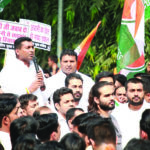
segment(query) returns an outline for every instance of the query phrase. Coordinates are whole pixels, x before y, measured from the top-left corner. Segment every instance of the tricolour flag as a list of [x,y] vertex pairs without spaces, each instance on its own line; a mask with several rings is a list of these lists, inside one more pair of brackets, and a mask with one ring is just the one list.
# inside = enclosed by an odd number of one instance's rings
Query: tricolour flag
[[0,12],[2,12],[4,8],[7,4],[11,2],[11,0],[0,0]]
[[91,31],[87,37],[85,38],[75,50],[75,52],[76,52],[78,56],[77,69],[78,70],[79,70],[85,56],[88,49],[90,45],[92,40],[93,40],[94,37],[101,22],[102,21],[99,21],[95,28]]
[[145,68],[144,49],[144,5],[142,0],[125,0],[121,23],[120,32],[119,42],[117,60],[117,73],[123,74],[127,76],[128,79],[132,77],[133,77],[133,75],[139,72],[144,72]]

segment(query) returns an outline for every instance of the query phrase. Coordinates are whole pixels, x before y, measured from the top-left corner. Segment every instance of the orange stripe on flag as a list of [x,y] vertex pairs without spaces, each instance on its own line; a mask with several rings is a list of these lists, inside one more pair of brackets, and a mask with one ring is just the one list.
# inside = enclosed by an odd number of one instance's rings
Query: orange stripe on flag
[[126,0],[124,4],[124,6],[122,18],[125,19],[132,19],[131,12],[131,7],[133,3],[135,0]]
[[137,2],[136,7],[136,19],[135,28],[135,32],[134,37],[135,37],[139,27],[139,25],[141,21],[142,16],[144,12],[144,5],[142,1],[143,0],[136,0],[136,4]]
[[95,28],[91,31],[87,37],[85,38],[75,50],[75,53],[76,51],[78,55],[77,70],[79,70],[84,58],[89,47],[91,43],[91,42],[93,39],[99,26],[101,23],[101,21],[99,21]]

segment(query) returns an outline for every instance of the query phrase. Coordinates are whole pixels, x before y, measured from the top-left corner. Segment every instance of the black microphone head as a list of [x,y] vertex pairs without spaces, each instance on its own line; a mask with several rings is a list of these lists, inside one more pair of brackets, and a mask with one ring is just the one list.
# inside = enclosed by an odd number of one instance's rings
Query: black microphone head
[[36,60],[36,59],[35,55],[32,59],[34,63],[37,74],[39,70],[39,67]]
[[34,61],[36,61],[36,57],[34,55],[32,59]]

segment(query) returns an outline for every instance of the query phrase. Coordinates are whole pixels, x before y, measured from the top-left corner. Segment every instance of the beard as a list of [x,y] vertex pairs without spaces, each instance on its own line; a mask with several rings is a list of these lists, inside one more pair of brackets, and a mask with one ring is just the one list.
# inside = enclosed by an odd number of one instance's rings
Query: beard
[[139,100],[141,101],[136,102],[132,100],[134,99],[130,100],[132,99],[128,99],[129,103],[130,104],[134,106],[138,106],[143,104],[144,98],[144,97]]
[[[82,96],[83,95],[79,92],[75,92],[77,93],[74,93],[74,98],[75,102],[79,102]],[[79,96],[76,96],[77,95]]]
[[[109,104],[103,103],[101,101],[99,105],[102,110],[106,111],[113,110],[115,107],[115,102],[114,105],[109,106]],[[114,103],[114,100],[113,101]]]

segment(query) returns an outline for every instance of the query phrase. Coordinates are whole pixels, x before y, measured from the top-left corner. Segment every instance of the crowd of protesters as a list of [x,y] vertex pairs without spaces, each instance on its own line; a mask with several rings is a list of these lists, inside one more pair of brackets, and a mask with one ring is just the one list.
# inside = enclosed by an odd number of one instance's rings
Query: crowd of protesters
[[130,150],[148,150],[150,146],[150,64],[149,62],[145,73],[137,73],[133,78],[127,79],[127,77],[121,74],[114,75],[112,72],[106,71],[101,71],[96,77],[94,82],[91,77],[90,77],[76,70],[78,56],[73,50],[63,50],[60,57],[60,69],[57,65],[57,56],[47,58],[50,69],[44,73],[41,67],[36,64],[35,60],[35,52],[34,45],[31,39],[27,37],[21,37],[14,42],[15,52],[15,57],[11,63],[7,63],[0,72],[0,150],[55,150]]

